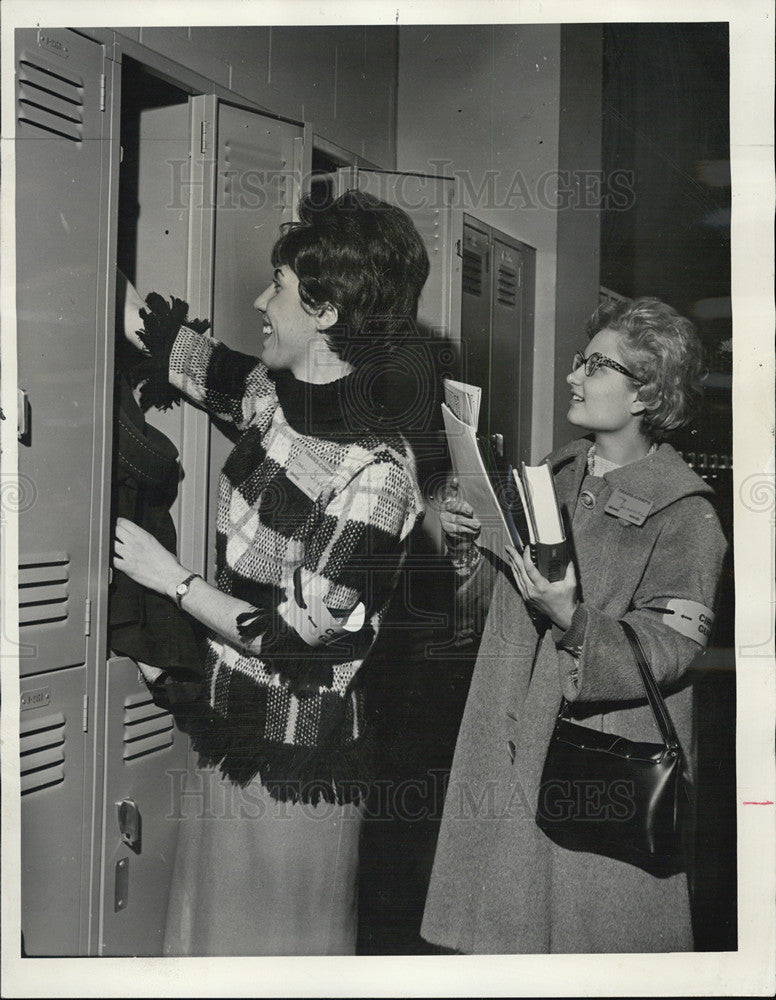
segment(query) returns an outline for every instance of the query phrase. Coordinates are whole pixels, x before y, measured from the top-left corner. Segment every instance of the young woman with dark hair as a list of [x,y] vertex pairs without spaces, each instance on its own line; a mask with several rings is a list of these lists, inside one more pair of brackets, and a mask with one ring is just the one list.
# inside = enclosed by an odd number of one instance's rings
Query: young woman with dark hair
[[429,263],[422,241],[406,213],[354,191],[322,210],[302,202],[298,221],[286,226],[273,251],[274,278],[254,303],[262,317],[257,358],[242,355],[183,325],[167,337],[153,334],[161,324],[131,287],[126,292],[125,333],[140,348],[158,356],[148,363],[184,395],[242,432],[221,474],[217,523],[215,587],[188,570],[135,524],[118,520],[114,565],[139,583],[167,595],[209,629],[204,685],[207,709],[192,738],[201,764],[186,784],[165,943],[165,954],[346,954],[355,950],[358,838],[370,768],[370,738],[359,671],[376,638],[404,557],[404,541],[423,512],[412,453],[403,436],[389,428],[387,404],[376,412],[366,404],[360,373],[410,336]]
[[[569,423],[592,432],[593,440],[579,439],[549,455],[558,497],[570,528],[574,557],[563,580],[550,583],[534,567],[529,553],[506,549],[512,573],[497,572],[476,666],[457,742],[422,929],[426,939],[447,948],[469,953],[624,952],[680,951],[693,949],[687,879],[684,873],[661,878],[619,860],[557,846],[535,824],[542,770],[562,699],[569,701],[571,717],[589,727],[637,741],[657,741],[657,733],[635,660],[619,620],[628,621],[638,635],[686,754],[691,750],[692,695],[688,667],[707,641],[726,542],[708,498],[712,489],[691,470],[664,439],[689,419],[701,369],[700,343],[690,323],[657,299],[640,299],[598,309],[588,324],[589,347],[576,355],[567,381],[570,389]],[[470,506],[458,500],[457,509],[441,513],[443,528],[454,547],[472,542],[480,528]],[[469,595],[490,595],[490,562],[470,559],[463,586]],[[627,518],[612,500],[616,491],[630,499]],[[606,789],[593,789],[599,809],[607,809]]]

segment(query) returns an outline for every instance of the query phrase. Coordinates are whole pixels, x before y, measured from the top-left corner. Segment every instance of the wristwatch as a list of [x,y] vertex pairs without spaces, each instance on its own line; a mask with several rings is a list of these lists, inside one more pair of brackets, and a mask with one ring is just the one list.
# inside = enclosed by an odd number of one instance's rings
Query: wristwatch
[[195,578],[201,578],[201,575],[197,573],[192,573],[179,583],[175,589],[175,596],[178,607],[182,610],[182,599],[188,594],[191,583]]

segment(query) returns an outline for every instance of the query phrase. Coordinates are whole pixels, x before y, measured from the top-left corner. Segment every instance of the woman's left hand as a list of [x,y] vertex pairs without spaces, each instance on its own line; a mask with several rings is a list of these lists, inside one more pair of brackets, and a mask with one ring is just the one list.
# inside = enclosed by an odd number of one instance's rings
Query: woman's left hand
[[556,625],[564,631],[569,628],[574,611],[577,605],[577,581],[573,562],[569,562],[564,579],[556,582],[549,582],[538,570],[534,564],[527,545],[521,556],[513,546],[504,546],[519,590],[524,600],[533,607],[547,615]]
[[149,533],[134,523],[124,518],[117,518],[114,548],[114,566],[140,585],[172,597],[176,587],[186,577],[186,571],[180,564],[175,556],[169,552]]

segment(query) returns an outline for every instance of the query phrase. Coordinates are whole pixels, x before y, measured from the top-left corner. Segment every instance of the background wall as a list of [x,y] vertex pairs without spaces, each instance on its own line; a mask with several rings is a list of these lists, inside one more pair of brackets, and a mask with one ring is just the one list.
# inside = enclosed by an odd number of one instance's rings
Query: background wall
[[585,345],[585,322],[598,305],[600,281],[600,244],[602,205],[611,195],[602,175],[602,93],[600,72],[603,47],[603,26],[595,24],[561,26],[561,55],[558,171],[564,180],[563,197],[558,199],[555,362],[554,447],[579,437],[579,429],[568,424],[569,390],[565,380],[574,352]]
[[397,30],[394,26],[282,27],[168,27],[115,29],[122,34],[255,102],[278,115],[312,123],[317,133],[386,169],[393,168],[395,160],[395,117]]
[[559,227],[559,168],[579,162],[586,167],[600,167],[600,125],[593,127],[600,110],[600,85],[588,85],[574,95],[569,86],[565,104],[561,99],[563,81],[571,82],[575,73],[563,71],[564,52],[572,54],[576,36],[584,48],[575,65],[584,63],[588,81],[600,81],[600,28],[588,26],[530,25],[400,27],[399,50],[397,135],[397,170],[447,173],[459,177],[464,211],[537,248],[532,456],[537,459],[553,447],[554,382],[556,353],[565,357],[568,310],[561,308],[563,352],[556,352],[558,304],[571,296],[579,312],[596,305],[598,284],[598,213],[565,212],[560,234],[561,245],[584,255],[584,271],[558,267]]

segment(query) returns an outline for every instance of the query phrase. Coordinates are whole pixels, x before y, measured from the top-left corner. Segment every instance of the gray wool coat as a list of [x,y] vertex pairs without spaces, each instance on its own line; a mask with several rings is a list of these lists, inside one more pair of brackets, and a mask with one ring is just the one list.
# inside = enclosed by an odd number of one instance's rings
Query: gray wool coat
[[[467,953],[552,953],[663,952],[693,949],[686,875],[660,879],[623,862],[558,847],[541,832],[534,822],[544,759],[563,694],[572,703],[572,714],[586,725],[636,740],[659,740],[632,652],[617,621],[626,618],[639,636],[686,754],[690,751],[692,696],[687,670],[703,643],[676,630],[663,610],[673,598],[693,601],[692,608],[713,608],[726,542],[707,495],[712,491],[666,443],[646,458],[596,478],[587,475],[586,454],[591,442],[580,439],[550,455],[558,497],[571,526],[583,607],[579,656],[555,645],[564,636],[557,630],[538,633],[506,567],[495,570],[483,561],[466,586],[487,589],[495,575],[487,620],[456,747],[421,932],[428,941]],[[640,526],[614,516],[603,509],[616,488],[652,503],[647,517]]]

